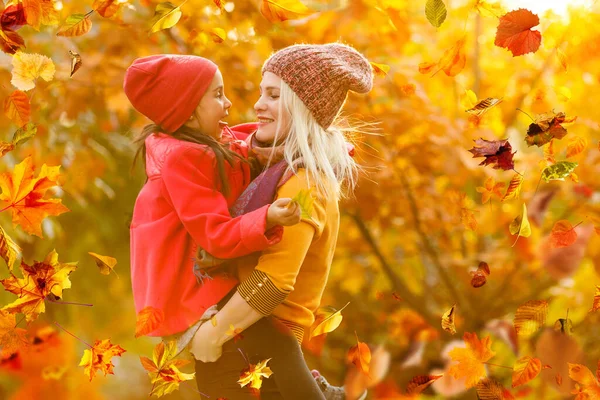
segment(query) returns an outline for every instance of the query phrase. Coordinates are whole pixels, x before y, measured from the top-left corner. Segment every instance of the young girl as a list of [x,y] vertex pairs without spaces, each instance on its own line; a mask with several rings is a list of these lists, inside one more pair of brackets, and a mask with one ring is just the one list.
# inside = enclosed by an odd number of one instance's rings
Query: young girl
[[[216,303],[225,299],[238,282],[233,276],[217,274],[199,280],[194,260],[199,247],[218,258],[235,258],[265,249],[281,240],[283,228],[279,225],[292,226],[300,221],[299,207],[288,198],[279,199],[234,218],[230,216],[228,209],[250,183],[250,166],[245,160],[249,153],[245,143],[234,139],[234,133],[221,122],[232,105],[225,96],[222,76],[216,65],[200,56],[157,55],[137,59],[127,70],[124,83],[124,91],[135,108],[154,122],[144,128],[135,141],[140,144],[139,152],[144,156],[147,180],[136,201],[130,230],[131,244],[131,275],[136,313],[150,306],[164,313],[164,322],[148,335],[177,339],[180,346],[185,346],[186,339],[181,340],[181,334],[199,325]],[[301,355],[287,350],[298,345],[290,335],[289,346],[282,346],[276,356],[293,366],[303,363]],[[315,394],[304,398],[324,398],[304,364],[304,369],[296,372],[304,375]]]
[[[248,363],[237,349],[242,349],[252,363],[269,358],[273,375],[271,379],[264,379],[260,393],[262,399],[312,399],[316,394],[305,394],[310,382],[290,368],[287,360],[279,356],[282,347],[290,345],[270,328],[275,320],[296,337],[298,343],[302,342],[314,321],[314,312],[320,304],[334,252],[339,226],[338,202],[344,185],[351,190],[354,185],[357,167],[347,149],[342,130],[333,123],[344,103],[349,90],[365,94],[371,89],[373,76],[369,62],[353,48],[337,43],[323,45],[294,45],[277,52],[264,63],[260,100],[255,104],[259,125],[250,140],[259,158],[270,162],[270,167],[252,182],[232,208],[233,215],[243,215],[274,199],[292,196],[300,190],[309,189],[314,200],[312,216],[303,218],[300,224],[287,227],[281,241],[266,249],[258,256],[251,256],[238,263],[237,271],[241,282],[227,304],[220,303],[215,325],[208,323],[201,325],[192,341],[191,350],[197,360],[196,375],[199,390],[212,398],[224,397],[230,400],[252,400],[254,395],[247,387],[241,388],[237,382],[240,372]],[[330,387],[321,376],[320,384],[330,398],[344,399],[343,391]],[[227,330],[230,325],[243,330],[244,339],[233,343]],[[245,342],[250,335],[263,340]],[[302,354],[298,344],[293,354]]]

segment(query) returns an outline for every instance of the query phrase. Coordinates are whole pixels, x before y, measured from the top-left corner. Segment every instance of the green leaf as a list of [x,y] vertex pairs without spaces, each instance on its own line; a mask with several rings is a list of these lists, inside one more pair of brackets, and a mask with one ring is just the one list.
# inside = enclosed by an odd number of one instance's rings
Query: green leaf
[[541,178],[548,182],[551,180],[564,180],[564,178],[569,176],[577,166],[578,164],[577,162],[561,161],[545,168],[542,172]]
[[13,136],[12,143],[16,146],[24,143],[31,138],[37,133],[37,126],[33,123],[29,123],[24,126],[20,128],[15,132]]
[[523,203],[523,210],[522,215],[517,216],[512,222],[509,227],[510,233],[513,235],[517,234],[517,239],[515,240],[515,244],[520,236],[527,237],[531,236],[531,227],[529,221],[528,221],[526,205]]
[[425,11],[426,16],[428,20],[434,27],[439,28],[446,18],[447,14],[446,6],[442,0],[428,0],[426,4]]
[[301,189],[291,201],[297,202],[301,209],[301,219],[312,219],[313,207],[314,200],[311,195],[311,191],[308,189]]
[[180,5],[176,6],[169,2],[160,3],[156,7],[154,16],[151,22],[151,27],[149,35],[158,31],[170,28],[177,24],[182,15],[180,8],[188,1],[186,0]]

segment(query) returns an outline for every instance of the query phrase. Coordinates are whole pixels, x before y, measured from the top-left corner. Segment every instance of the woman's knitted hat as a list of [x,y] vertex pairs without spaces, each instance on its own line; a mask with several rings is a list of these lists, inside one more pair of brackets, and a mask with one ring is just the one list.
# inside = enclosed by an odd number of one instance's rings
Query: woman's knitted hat
[[318,123],[325,129],[329,127],[343,106],[349,90],[360,93],[366,93],[371,90],[373,78],[372,69],[367,59],[352,47],[338,43],[331,43],[323,45],[294,45],[278,51],[269,58],[263,66],[262,73],[271,72],[280,77],[298,96],[310,111]]
[[163,54],[139,58],[133,61],[132,65],[126,71],[123,87],[126,94],[135,109],[169,132],[174,132],[188,120],[198,105],[204,94],[210,85],[218,68],[213,62],[199,56]]

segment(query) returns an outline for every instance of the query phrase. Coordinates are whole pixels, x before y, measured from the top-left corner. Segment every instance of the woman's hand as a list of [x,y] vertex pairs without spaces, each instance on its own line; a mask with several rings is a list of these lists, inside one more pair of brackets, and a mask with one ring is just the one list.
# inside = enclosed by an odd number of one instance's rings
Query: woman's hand
[[301,219],[301,210],[298,203],[289,198],[281,198],[274,201],[269,207],[267,213],[267,230],[276,225],[289,226],[299,223]]
[[215,328],[208,321],[201,325],[192,339],[189,345],[189,349],[195,359],[204,362],[215,362],[221,357],[222,351],[222,345],[219,343]]

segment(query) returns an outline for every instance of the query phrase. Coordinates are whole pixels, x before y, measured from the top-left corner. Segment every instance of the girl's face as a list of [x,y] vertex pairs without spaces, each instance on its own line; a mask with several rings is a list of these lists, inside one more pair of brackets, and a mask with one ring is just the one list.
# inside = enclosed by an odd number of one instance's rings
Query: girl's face
[[224,93],[224,85],[221,72],[217,70],[210,85],[200,102],[194,113],[195,118],[187,123],[186,126],[198,129],[205,134],[220,140],[222,128],[226,123],[221,120],[228,116],[228,111],[232,104]]
[[[273,143],[278,125],[278,122],[281,127],[286,127],[289,121],[289,115],[285,111],[280,116],[280,98],[281,78],[271,72],[265,72],[260,85],[260,97],[254,106],[259,124],[256,134],[256,138],[263,143]],[[278,139],[285,138],[285,133],[281,132]]]

